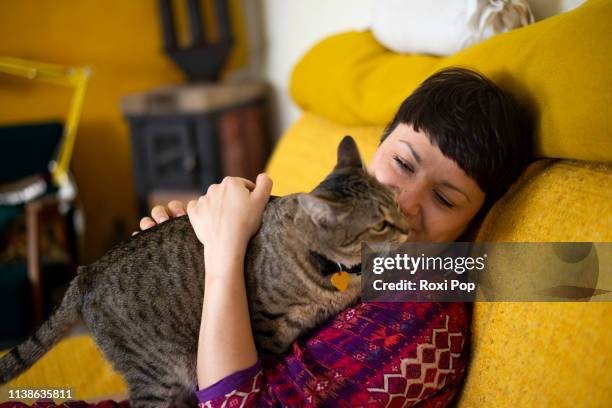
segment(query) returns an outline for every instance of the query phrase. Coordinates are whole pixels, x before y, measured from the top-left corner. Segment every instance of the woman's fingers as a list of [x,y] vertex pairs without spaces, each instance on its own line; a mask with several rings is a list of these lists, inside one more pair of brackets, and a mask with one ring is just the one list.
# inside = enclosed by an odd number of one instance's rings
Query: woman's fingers
[[210,184],[207,190],[206,195],[213,194],[220,189],[226,188],[228,185],[235,186],[242,186],[246,187],[249,191],[253,191],[255,188],[255,183],[252,181],[245,178],[239,177],[229,176],[225,176],[222,181],[218,184]]
[[[168,208],[161,205],[155,206],[151,211],[151,217],[143,217],[139,223],[140,230],[143,231],[167,220],[170,218],[181,216],[186,214],[185,204],[178,200],[174,200],[168,203]],[[131,236],[135,235],[140,231],[134,231]]]
[[168,220],[169,219],[169,215],[167,210],[165,206],[160,205],[156,205],[152,210],[151,212],[151,216],[156,223],[161,223]]
[[140,221],[139,226],[141,230],[145,230],[154,226],[158,224],[155,221],[149,217],[143,217]]
[[257,176],[255,189],[253,189],[252,196],[261,206],[263,208],[267,204],[272,188],[272,180],[266,173],[262,173]]
[[168,203],[167,207],[170,213],[171,217],[172,218],[181,216],[186,214],[186,210],[185,205],[182,201],[177,200],[173,200]]
[[[145,230],[165,221],[172,218],[190,214],[198,202],[198,200],[190,200],[187,205],[179,200],[173,200],[168,203],[167,207],[160,205],[155,206],[151,211],[151,217],[145,217],[141,219],[139,225],[141,230]],[[262,208],[268,200],[272,186],[272,181],[266,174],[262,173],[257,177],[257,184],[245,178],[239,177],[225,177],[221,184],[213,184],[209,186],[207,194],[216,192],[223,184],[240,185],[250,190],[256,201],[261,204]],[[199,200],[204,199],[205,196],[201,196]],[[133,235],[135,235],[137,231]]]
[[226,183],[232,181],[237,181],[239,182],[246,187],[249,191],[253,191],[255,187],[255,183],[252,181],[245,178],[239,177],[233,177],[227,176],[223,179],[222,183],[224,182]]
[[194,205],[196,205],[197,201],[195,200],[190,200],[187,205],[187,211],[189,212]]

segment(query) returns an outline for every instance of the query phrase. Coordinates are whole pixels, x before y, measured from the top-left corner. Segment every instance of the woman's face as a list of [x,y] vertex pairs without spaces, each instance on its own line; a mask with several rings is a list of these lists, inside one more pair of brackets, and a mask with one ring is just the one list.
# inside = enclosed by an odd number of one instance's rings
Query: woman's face
[[377,149],[368,168],[369,172],[395,192],[397,200],[411,227],[411,242],[450,242],[456,240],[466,228],[483,204],[485,195],[475,181],[470,177],[451,159],[443,155],[439,148],[432,144],[424,133],[415,131],[411,125],[399,124]]

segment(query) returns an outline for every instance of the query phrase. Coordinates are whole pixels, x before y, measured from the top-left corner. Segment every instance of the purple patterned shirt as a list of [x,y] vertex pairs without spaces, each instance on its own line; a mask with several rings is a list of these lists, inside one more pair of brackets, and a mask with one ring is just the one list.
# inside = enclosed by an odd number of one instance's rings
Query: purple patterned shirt
[[452,303],[367,302],[348,308],[322,325],[307,337],[296,340],[289,351],[282,355],[262,355],[253,366],[234,373],[204,389],[195,391],[201,407],[403,407],[417,405],[421,407],[443,407],[449,405],[457,393],[466,369],[469,349],[470,304]]

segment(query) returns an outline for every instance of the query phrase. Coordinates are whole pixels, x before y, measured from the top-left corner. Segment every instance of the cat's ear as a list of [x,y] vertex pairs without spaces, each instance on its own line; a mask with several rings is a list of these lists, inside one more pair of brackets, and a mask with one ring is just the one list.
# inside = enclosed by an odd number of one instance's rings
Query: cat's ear
[[338,147],[337,156],[337,163],[335,169],[346,167],[352,167],[363,168],[363,162],[360,155],[357,145],[354,139],[349,135],[348,135],[343,138]]
[[333,203],[323,198],[310,194],[298,194],[298,202],[306,214],[308,214],[315,224],[324,227],[335,225],[338,221],[342,219],[342,215],[338,214]]

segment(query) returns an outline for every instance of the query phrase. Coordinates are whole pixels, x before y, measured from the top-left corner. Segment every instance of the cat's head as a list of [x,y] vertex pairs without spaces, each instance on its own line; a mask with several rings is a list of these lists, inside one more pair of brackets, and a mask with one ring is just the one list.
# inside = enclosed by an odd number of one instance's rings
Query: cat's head
[[298,195],[298,201],[304,212],[316,227],[316,251],[321,253],[334,262],[338,262],[350,266],[361,263],[361,242],[366,241],[374,248],[387,242],[404,242],[408,241],[409,229],[405,217],[400,210],[391,190],[379,182],[366,171],[356,144],[352,137],[346,135],[339,145],[337,162],[332,172],[309,194]]

